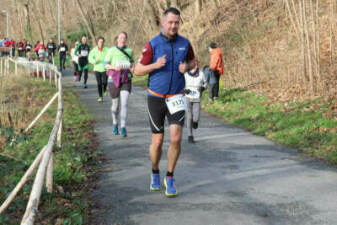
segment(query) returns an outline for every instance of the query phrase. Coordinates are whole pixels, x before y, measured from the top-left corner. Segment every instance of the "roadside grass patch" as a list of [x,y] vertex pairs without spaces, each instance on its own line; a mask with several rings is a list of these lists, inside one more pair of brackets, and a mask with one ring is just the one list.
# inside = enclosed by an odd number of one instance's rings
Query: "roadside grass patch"
[[136,85],[144,88],[147,87],[148,81],[148,75],[142,76],[136,76],[134,75],[132,80],[133,84],[135,84]]
[[203,96],[202,106],[205,111],[215,115],[231,123],[247,129],[256,134],[265,136],[276,142],[287,146],[296,148],[310,155],[337,165],[337,117],[332,110],[332,106],[336,105],[336,100],[332,99],[326,100],[322,98],[304,102],[288,102],[282,103],[276,102],[272,102],[266,97],[249,92],[242,89],[232,89],[228,90],[220,90],[220,97],[212,103],[209,102],[207,91]]
[[[63,96],[64,102],[64,109],[62,143],[62,149],[54,148],[54,162],[53,193],[48,194],[44,187],[35,224],[56,224],[57,222],[61,224],[84,224],[88,215],[89,202],[87,200],[86,191],[88,190],[91,177],[95,172],[91,166],[96,163],[99,153],[95,151],[97,144],[95,141],[95,135],[93,132],[92,119],[86,108],[80,104],[76,95],[71,91],[64,88]],[[13,189],[31,164],[38,153],[48,141],[56,116],[57,100],[44,115],[34,128],[27,134],[22,134],[22,129],[18,129],[13,127],[1,127],[0,133],[2,137],[6,137],[3,149],[0,149],[0,201],[3,202]],[[22,128],[34,118],[44,105],[57,90],[46,82],[36,80],[29,78],[22,78],[23,86],[19,82],[16,94],[22,97],[22,93],[28,94],[29,102],[25,104],[18,103],[18,109],[25,112],[21,117],[30,117],[27,119],[21,119],[22,123]],[[24,213],[32,186],[33,178],[25,185],[8,209],[0,217],[0,224],[12,225],[19,223]],[[35,90],[30,93],[29,90]]]

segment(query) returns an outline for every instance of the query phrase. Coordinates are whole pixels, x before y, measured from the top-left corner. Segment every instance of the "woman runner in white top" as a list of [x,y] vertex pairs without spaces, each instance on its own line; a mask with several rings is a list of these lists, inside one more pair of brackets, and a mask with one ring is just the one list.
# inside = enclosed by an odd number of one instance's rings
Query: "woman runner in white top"
[[187,106],[187,122],[188,138],[188,142],[192,143],[196,142],[194,140],[192,128],[197,130],[200,117],[200,105],[202,93],[207,87],[207,83],[206,78],[202,70],[198,69],[198,61],[199,60],[195,59],[189,62],[189,66],[190,70],[184,74],[185,80],[185,94]]

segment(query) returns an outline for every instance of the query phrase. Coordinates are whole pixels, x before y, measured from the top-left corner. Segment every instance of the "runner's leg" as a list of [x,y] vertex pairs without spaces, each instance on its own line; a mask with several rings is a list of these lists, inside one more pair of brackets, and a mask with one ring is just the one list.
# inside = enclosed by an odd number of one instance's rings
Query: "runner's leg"
[[107,88],[107,77],[106,72],[103,72],[102,75],[102,80],[103,88],[103,92],[106,92]]
[[187,124],[188,136],[193,136],[192,129],[192,103],[187,99],[186,98],[187,108]]
[[193,122],[199,122],[200,116],[200,102],[194,102],[191,110],[193,111],[192,116],[193,114]]
[[152,142],[149,148],[149,151],[152,164],[152,169],[155,170],[159,170],[159,163],[161,158],[162,152],[162,146],[164,138],[164,133],[155,133],[153,134],[152,135]]
[[[60,71],[64,70],[63,69],[62,60],[63,62],[62,57],[62,55],[59,55],[59,61]],[[51,57],[50,58],[51,60]]]
[[152,165],[152,170],[157,171],[159,170],[159,163],[161,158],[162,152],[162,146],[164,138],[164,129],[165,115],[167,111],[166,105],[164,99],[157,98],[152,96],[148,96],[148,105],[147,107],[150,125],[152,130],[152,142],[149,148],[150,157]]
[[77,62],[76,64],[73,60],[74,72],[74,76],[78,75],[77,74],[78,67]]
[[171,124],[170,127],[170,146],[167,153],[168,163],[168,172],[173,173],[181,151],[181,144],[182,130],[182,126],[177,124]]
[[121,127],[125,128],[126,124],[127,114],[128,106],[128,102],[129,94],[131,94],[127,91],[123,90],[120,93],[120,111]]
[[209,99],[213,100],[214,96],[214,93],[213,95],[214,91],[213,92],[214,88],[214,84],[210,84],[209,87]]
[[[86,68],[84,70],[84,84],[86,85],[87,84],[88,76],[88,68]],[[87,67],[87,65],[85,66]]]
[[111,109],[112,119],[113,125],[117,125],[117,115],[118,109],[119,99],[118,97],[116,98],[112,98],[112,104]]
[[65,53],[63,56],[63,68],[65,69],[66,55]]
[[219,89],[219,84],[220,76],[218,72],[216,70],[214,73],[216,78],[216,82],[217,81],[214,88],[214,97],[218,98],[216,97],[218,97]]
[[78,81],[82,81],[81,80],[83,69],[79,69],[79,73],[78,71],[79,77]]
[[103,96],[102,85],[102,73],[95,71],[95,73],[97,84],[98,91],[99,97],[102,97]]

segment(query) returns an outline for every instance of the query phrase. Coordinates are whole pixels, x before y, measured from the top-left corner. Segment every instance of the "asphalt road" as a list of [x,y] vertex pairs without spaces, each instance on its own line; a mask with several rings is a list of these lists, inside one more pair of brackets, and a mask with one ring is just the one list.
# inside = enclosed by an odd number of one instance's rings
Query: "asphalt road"
[[[175,173],[176,185],[180,195],[175,198],[166,198],[163,192],[149,192],[151,167],[148,152],[151,136],[146,109],[146,90],[134,86],[129,102],[129,109],[127,126],[128,134],[127,138],[112,135],[111,114],[110,115],[111,99],[108,95],[101,104],[96,101],[98,96],[94,75],[89,76],[88,89],[82,89],[78,83],[74,83],[68,71],[64,77],[65,86],[73,89],[80,95],[80,100],[86,105],[96,121],[95,130],[99,139],[99,148],[104,154],[107,159],[102,166],[96,189],[91,196],[96,202],[98,208],[94,210],[91,224],[114,225],[256,225],[337,225],[337,169],[322,162],[308,158],[294,150],[280,146],[262,137],[253,135],[246,131],[230,125],[203,113],[198,129],[195,134],[196,144],[187,144],[187,134],[185,128],[182,144],[182,152]],[[162,177],[166,174],[167,160],[166,154],[168,146],[167,132],[163,148],[164,152],[160,167]]]

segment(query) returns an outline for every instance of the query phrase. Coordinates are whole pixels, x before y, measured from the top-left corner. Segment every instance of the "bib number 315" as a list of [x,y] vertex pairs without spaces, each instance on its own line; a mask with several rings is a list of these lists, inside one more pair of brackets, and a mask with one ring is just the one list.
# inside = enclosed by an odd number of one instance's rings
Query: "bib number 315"
[[166,99],[166,104],[171,115],[177,112],[181,111],[185,111],[187,107],[185,98],[182,94],[178,94],[180,95],[177,95],[170,97]]

